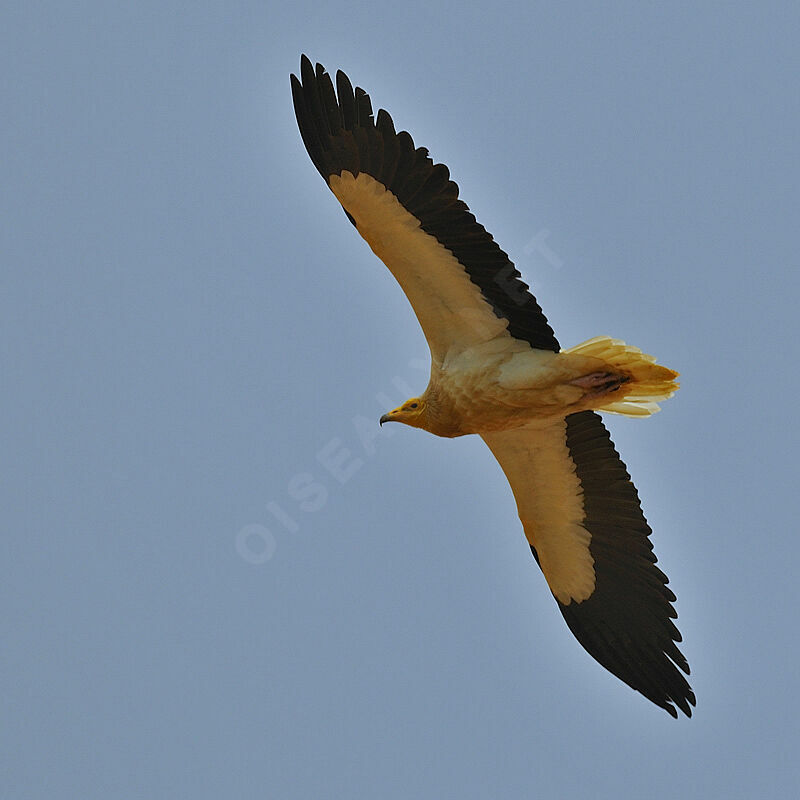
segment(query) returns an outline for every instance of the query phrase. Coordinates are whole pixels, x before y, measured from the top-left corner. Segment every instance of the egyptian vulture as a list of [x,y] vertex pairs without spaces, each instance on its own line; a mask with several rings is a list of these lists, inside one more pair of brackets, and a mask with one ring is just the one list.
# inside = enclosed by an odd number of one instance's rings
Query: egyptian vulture
[[563,351],[538,304],[509,259],[463,203],[445,165],[434,163],[425,148],[416,148],[408,132],[397,133],[389,113],[381,109],[374,118],[369,96],[339,70],[335,87],[325,69],[301,57],[300,79],[291,75],[294,107],[302,139],[313,162],[359,233],[397,279],[419,320],[431,353],[430,380],[425,392],[384,415],[379,422],[398,421],[444,437],[479,434],[497,459],[511,486],[528,543],[570,630],[589,653],[614,675],[677,718],[676,706],[689,717],[696,698],[682,672],[689,675],[688,663],[675,643],[681,641],[666,575],[658,569],[637,492],[597,411],[647,417],[678,389],[677,373],[655,363],[655,359],[618,340],[600,336]]

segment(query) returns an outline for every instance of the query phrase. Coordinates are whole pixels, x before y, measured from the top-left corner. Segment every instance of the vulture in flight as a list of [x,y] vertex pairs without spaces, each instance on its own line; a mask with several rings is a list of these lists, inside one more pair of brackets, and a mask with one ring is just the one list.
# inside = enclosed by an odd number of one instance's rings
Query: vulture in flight
[[476,433],[484,439],[510,482],[527,541],[566,622],[582,646],[610,672],[676,718],[676,707],[689,717],[696,698],[683,674],[690,670],[676,643],[681,641],[666,575],[658,568],[637,492],[597,411],[647,417],[678,389],[677,374],[623,341],[601,336],[563,350],[536,300],[505,253],[469,211],[445,165],[433,162],[425,148],[417,148],[408,132],[397,132],[389,114],[382,109],[374,117],[369,96],[339,71],[334,82],[322,66],[301,57],[300,79],[291,75],[294,108],[302,139],[313,163],[360,234],[389,269],[409,299],[430,348],[431,370],[427,390],[384,415],[379,422],[401,422],[447,438]]

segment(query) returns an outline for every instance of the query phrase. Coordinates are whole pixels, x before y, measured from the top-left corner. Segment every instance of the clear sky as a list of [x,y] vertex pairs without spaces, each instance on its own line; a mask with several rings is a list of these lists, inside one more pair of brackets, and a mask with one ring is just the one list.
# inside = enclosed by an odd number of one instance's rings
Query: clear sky
[[[0,795],[10,798],[743,798],[796,796],[798,776],[797,411],[800,10],[795,3],[353,3],[159,2],[18,3],[4,10],[0,46],[0,425],[2,696]],[[292,111],[288,77],[302,53],[348,75],[452,172],[466,202],[523,271],[564,347],[601,333],[624,338],[682,373],[682,390],[651,420],[606,419],[640,492],[662,568],[670,575],[698,702],[694,718],[674,720],[596,665],[569,634],[526,545],[509,488],[487,448],[475,436],[449,442],[400,426],[378,432],[379,415],[426,385],[426,345],[403,294],[349,223],[304,152]]]

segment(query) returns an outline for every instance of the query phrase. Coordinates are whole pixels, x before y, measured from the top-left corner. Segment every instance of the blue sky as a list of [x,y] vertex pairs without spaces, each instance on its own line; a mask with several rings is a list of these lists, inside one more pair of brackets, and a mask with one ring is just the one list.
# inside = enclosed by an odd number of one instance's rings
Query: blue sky
[[[2,795],[17,798],[202,798],[793,797],[798,781],[796,427],[797,365],[798,9],[793,3],[595,4],[295,3],[234,2],[21,4],[3,14],[0,193],[0,491],[2,495]],[[377,429],[379,414],[426,386],[426,345],[404,296],[346,219],[305,154],[293,117],[288,78],[303,53],[347,74],[451,171],[466,202],[522,270],[564,346],[607,333],[639,346],[682,373],[682,390],[652,420],[606,420],[640,491],[661,565],[671,578],[698,703],[694,718],[674,721],[600,668],[573,640],[530,556],[506,481],[485,446],[474,436],[448,442],[408,428]]]

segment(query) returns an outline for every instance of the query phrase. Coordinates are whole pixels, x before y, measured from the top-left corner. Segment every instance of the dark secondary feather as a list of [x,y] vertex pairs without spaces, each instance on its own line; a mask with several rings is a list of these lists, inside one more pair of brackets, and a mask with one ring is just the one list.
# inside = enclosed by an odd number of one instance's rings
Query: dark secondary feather
[[304,55],[301,59],[301,81],[292,75],[292,90],[296,115],[302,138],[314,164],[325,180],[346,170],[356,176],[363,171],[386,187],[410,213],[420,221],[422,230],[434,237],[457,258],[498,317],[507,319],[509,333],[536,348],[559,351],[559,345],[540,307],[508,257],[458,197],[458,187],[444,164],[434,164],[425,148],[416,148],[408,132],[396,132],[390,115],[382,109],[374,120],[369,96],[360,88],[353,89],[349,79],[340,70],[336,76],[336,91],[330,77],[319,63],[315,68]]
[[585,517],[583,525],[591,533],[590,552],[594,560],[596,583],[595,592],[582,603],[558,604],[570,629],[583,646],[596,660],[626,683],[672,715],[677,716],[673,703],[689,717],[696,697],[679,669],[689,675],[688,663],[674,642],[681,642],[681,635],[672,621],[677,615],[672,604],[676,597],[667,586],[668,579],[657,566],[649,536],[651,530],[643,514],[637,492],[599,416],[590,410],[567,416],[567,445],[583,490]]

